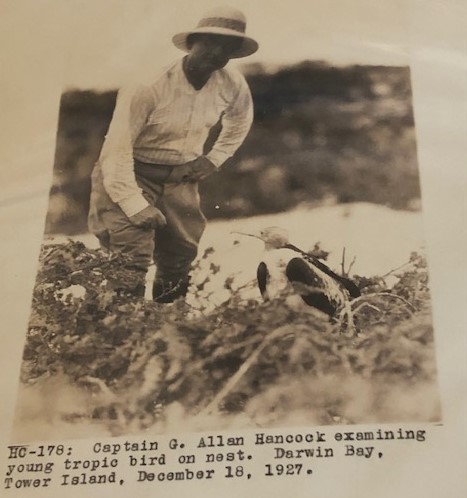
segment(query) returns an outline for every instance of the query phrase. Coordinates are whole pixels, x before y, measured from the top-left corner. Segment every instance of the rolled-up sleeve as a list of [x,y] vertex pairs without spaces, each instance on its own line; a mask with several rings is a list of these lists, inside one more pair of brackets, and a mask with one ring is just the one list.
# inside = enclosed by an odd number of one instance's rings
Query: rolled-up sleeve
[[102,150],[99,161],[102,169],[104,187],[112,201],[118,204],[125,214],[129,217],[149,206],[136,182],[134,173],[133,150],[133,145],[145,124],[149,114],[154,108],[155,103],[151,88],[144,86],[119,90],[114,114]]
[[239,90],[236,96],[227,108],[222,117],[222,129],[217,140],[211,150],[206,156],[216,167],[220,167],[226,160],[232,156],[244,141],[251,127],[253,119],[253,105],[250,90],[243,76],[240,81]]

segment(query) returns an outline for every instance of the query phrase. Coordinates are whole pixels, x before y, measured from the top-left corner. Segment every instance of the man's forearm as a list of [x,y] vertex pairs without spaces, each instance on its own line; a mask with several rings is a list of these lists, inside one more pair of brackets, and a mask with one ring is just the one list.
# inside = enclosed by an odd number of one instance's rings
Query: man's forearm
[[245,82],[236,99],[223,117],[222,122],[222,129],[217,140],[211,150],[206,156],[218,169],[225,161],[233,155],[244,141],[251,127],[253,120],[253,106],[250,92]]
[[146,208],[148,204],[143,195],[141,190],[137,184],[134,172],[133,145],[134,139],[144,125],[147,115],[151,108],[151,97],[143,86],[136,90],[130,89],[119,92],[117,103],[113,118],[102,150],[100,159],[103,177],[104,188],[113,202],[117,203],[126,215],[130,217]]
[[244,123],[231,125],[229,123],[223,124],[223,129],[218,139],[206,157],[218,168],[228,159],[234,155],[234,154],[244,141],[251,127],[251,122],[248,118]]

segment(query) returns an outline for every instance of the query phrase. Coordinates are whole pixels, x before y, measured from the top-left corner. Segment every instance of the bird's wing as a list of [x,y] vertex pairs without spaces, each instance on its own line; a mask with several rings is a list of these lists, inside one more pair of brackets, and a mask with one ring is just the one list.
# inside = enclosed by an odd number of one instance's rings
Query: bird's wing
[[297,257],[293,257],[289,262],[286,268],[286,273],[287,277],[306,304],[315,308],[331,316],[333,316],[339,306],[345,297],[340,287],[336,281],[320,270],[315,266],[308,264],[304,259]]
[[267,301],[269,297],[267,289],[267,285],[270,279],[270,274],[268,270],[267,266],[264,262],[260,262],[257,269],[257,280],[259,289],[263,299]]
[[285,247],[299,253],[309,262],[334,279],[342,285],[349,293],[351,297],[355,298],[361,296],[361,291],[353,281],[345,277],[339,275],[334,272],[325,264],[317,258],[312,255],[307,253],[303,251],[297,247],[291,244],[287,244]]

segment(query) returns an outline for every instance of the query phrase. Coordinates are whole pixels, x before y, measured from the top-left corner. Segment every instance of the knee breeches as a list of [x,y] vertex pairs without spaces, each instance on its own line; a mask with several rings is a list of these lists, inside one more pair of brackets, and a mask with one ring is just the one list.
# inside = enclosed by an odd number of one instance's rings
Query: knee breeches
[[117,204],[111,201],[104,189],[93,185],[89,220],[90,228],[98,237],[102,245],[113,251],[118,251],[128,256],[132,267],[135,271],[140,273],[141,282],[144,282],[146,271],[153,260],[156,266],[156,280],[164,282],[176,282],[187,279],[191,265],[197,254],[198,244],[206,224],[206,220],[201,210],[197,183],[173,183],[161,184],[136,176],[137,181],[147,201],[159,209],[166,216],[167,226],[158,229],[135,227]]

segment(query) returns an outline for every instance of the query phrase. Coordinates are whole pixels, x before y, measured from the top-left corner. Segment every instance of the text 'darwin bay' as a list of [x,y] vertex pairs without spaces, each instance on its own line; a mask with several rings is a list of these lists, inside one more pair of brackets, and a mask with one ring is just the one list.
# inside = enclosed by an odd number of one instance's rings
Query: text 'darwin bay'
[[[268,479],[318,479],[321,468],[353,459],[362,462],[374,462],[378,466],[384,465],[384,454],[395,453],[426,442],[428,429],[397,427],[371,430],[318,430],[306,432],[282,431],[246,431],[235,434],[188,434],[175,437],[135,438],[79,441],[72,444],[13,444],[4,448],[7,463],[3,470],[2,488],[12,495],[21,496],[25,489],[62,489],[96,487],[160,487],[176,485],[186,482],[235,482]],[[361,467],[363,473],[371,470],[373,464],[367,463]]]

